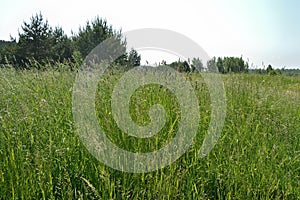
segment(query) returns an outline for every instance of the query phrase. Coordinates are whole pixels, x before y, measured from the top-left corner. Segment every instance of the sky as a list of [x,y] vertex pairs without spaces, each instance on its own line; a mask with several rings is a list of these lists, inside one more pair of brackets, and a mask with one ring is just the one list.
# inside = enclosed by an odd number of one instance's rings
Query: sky
[[[183,0],[150,0],[146,1],[140,0],[86,0],[82,1],[58,0],[0,0],[0,40],[9,40],[10,36],[17,37],[22,25],[24,21],[29,22],[32,15],[41,12],[52,27],[61,26],[66,33],[70,36],[72,31],[76,33],[80,26],[84,26],[87,21],[93,19],[98,16],[104,19],[116,29],[120,29],[124,32],[136,29],[145,28],[162,28],[178,32],[188,37],[196,42],[211,56],[221,57],[228,56],[242,56],[254,68],[266,66],[269,64],[276,68],[300,68],[300,11],[300,1],[296,0]],[[167,56],[163,53],[155,52],[156,55]],[[150,56],[145,52],[140,52],[143,56]],[[171,55],[169,55],[170,59],[176,58]]]

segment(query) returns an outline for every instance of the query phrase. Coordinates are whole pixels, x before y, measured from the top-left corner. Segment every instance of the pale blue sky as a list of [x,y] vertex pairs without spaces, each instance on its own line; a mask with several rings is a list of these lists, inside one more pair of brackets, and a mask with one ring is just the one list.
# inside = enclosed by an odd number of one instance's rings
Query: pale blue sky
[[87,20],[93,19],[97,15],[104,18],[117,29],[122,28],[123,32],[140,28],[164,28],[179,32],[194,40],[200,45],[212,56],[243,56],[246,61],[249,57],[249,61],[260,67],[263,61],[266,65],[271,64],[276,67],[300,67],[300,11],[300,1],[294,0],[208,0],[204,1],[200,0],[187,0],[183,1],[159,0],[144,1],[140,0],[105,0],[86,0],[82,1],[56,0],[0,0],[0,16],[1,20],[0,25],[0,39],[8,41],[10,33],[15,38],[24,20],[28,22],[32,15],[41,11],[43,15],[47,18],[51,26],[60,25],[69,35],[72,29],[75,33],[80,25],[84,25]]

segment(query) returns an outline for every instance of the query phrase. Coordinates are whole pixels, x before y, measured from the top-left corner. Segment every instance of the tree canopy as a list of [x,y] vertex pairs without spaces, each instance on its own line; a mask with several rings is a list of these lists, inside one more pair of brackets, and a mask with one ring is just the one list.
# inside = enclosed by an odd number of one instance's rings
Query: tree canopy
[[242,57],[239,58],[235,57],[225,57],[223,58],[219,57],[217,58],[215,57],[213,58],[207,62],[207,67],[208,71],[213,72],[218,72],[223,74],[232,73],[243,73],[248,72],[249,67],[248,63],[244,61]]
[[[48,20],[45,20],[41,13],[31,16],[29,23],[24,21],[20,32],[18,41],[12,37],[10,41],[0,41],[0,64],[11,64],[15,67],[20,68],[30,68],[33,61],[41,64],[55,62],[64,62],[66,61],[75,63],[80,62],[99,44],[105,40],[111,37],[117,38],[122,46],[126,49],[126,44],[125,40],[122,40],[122,35],[121,30],[116,30],[104,20],[97,16],[93,21],[88,21],[84,27],[80,27],[78,32],[69,37],[66,35],[61,27],[57,27],[53,28],[49,25]],[[128,66],[132,65],[135,66],[140,64],[141,57],[135,50],[131,50],[129,53],[125,53],[124,55],[117,59],[118,63],[126,64]]]
[[[109,38],[115,38],[122,48],[126,49],[126,38],[123,38],[121,30],[116,30],[104,19],[97,17],[90,21],[86,22],[85,26],[79,28],[78,32],[71,35],[67,36],[61,27],[56,27],[52,28],[40,12],[39,13],[32,16],[28,22],[24,21],[18,34],[18,39],[11,37],[9,41],[0,40],[0,64],[12,66],[16,68],[26,69],[39,67],[50,63],[63,63],[67,62],[71,67],[80,65],[88,54],[99,44]],[[231,73],[254,73],[275,75],[280,74],[285,74],[292,75],[299,74],[299,70],[288,70],[284,68],[274,70],[270,64],[266,69],[249,69],[249,64],[243,60],[242,56],[240,57],[214,57],[204,64],[200,58],[192,58],[185,61],[178,60],[168,65],[179,72],[191,73],[192,72],[204,72],[204,71],[224,74]],[[141,57],[135,49],[131,49],[130,51],[125,53],[114,61],[119,66],[132,67],[139,66],[141,61]],[[162,61],[161,65],[167,65],[166,61]],[[40,63],[35,66],[34,63]]]

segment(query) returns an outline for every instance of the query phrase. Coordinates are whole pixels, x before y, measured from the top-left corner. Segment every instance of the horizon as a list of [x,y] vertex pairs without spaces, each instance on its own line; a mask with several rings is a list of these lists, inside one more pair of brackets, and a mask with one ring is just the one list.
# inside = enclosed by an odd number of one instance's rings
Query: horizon
[[[178,1],[148,2],[141,4],[136,0],[130,2],[104,1],[89,0],[82,2],[75,2],[67,1],[61,2],[56,0],[43,2],[35,0],[22,1],[20,0],[14,0],[2,3],[0,15],[2,19],[7,19],[0,22],[0,40],[10,41],[10,36],[17,38],[18,34],[24,21],[29,22],[32,15],[41,12],[44,18],[47,19],[51,27],[60,26],[69,37],[73,31],[77,34],[79,27],[85,26],[86,22],[92,20],[98,16],[105,20],[117,30],[122,29],[123,33],[134,29],[145,28],[160,28],[172,30],[182,34],[197,42],[211,57],[243,57],[244,61],[249,61],[250,68],[263,68],[263,62],[265,66],[271,65],[275,68],[300,69],[299,45],[300,41],[300,26],[296,24],[300,16],[297,12],[300,2],[291,0],[274,2],[269,0],[263,2],[258,0],[239,2],[235,0],[230,0],[226,2],[216,0],[208,1],[197,1],[189,0],[184,2]],[[162,57],[156,55],[151,58],[151,54],[139,51],[142,57],[142,63],[149,59],[151,63],[162,61],[155,57]],[[174,55],[169,55],[170,58],[174,58]],[[164,60],[168,61],[164,56]]]

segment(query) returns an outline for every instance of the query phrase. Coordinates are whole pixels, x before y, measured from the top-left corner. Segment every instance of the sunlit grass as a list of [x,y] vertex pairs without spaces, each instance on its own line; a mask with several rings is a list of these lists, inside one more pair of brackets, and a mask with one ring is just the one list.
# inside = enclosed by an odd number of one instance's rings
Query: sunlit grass
[[[300,192],[300,77],[249,75],[230,75],[222,76],[226,86],[227,102],[227,116],[222,134],[217,144],[207,157],[199,159],[198,152],[209,124],[211,111],[209,94],[200,74],[185,75],[191,82],[199,99],[200,113],[199,131],[194,145],[179,160],[164,168],[151,173],[134,174],[117,171],[102,164],[89,153],[81,142],[75,129],[72,114],[72,89],[75,78],[74,72],[39,71],[15,71],[11,69],[0,69],[0,199],[151,199],[299,199]],[[121,75],[107,76],[100,80],[96,102],[99,123],[114,142],[124,149],[137,152],[142,151],[150,151],[161,148],[174,137],[180,117],[180,112],[176,98],[168,89],[156,85],[140,87],[132,97],[131,112],[132,118],[140,125],[149,123],[148,110],[152,105],[159,102],[164,105],[168,114],[168,119],[164,128],[157,136],[148,140],[129,137],[119,130],[111,115],[110,96],[114,85]]]

